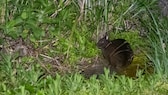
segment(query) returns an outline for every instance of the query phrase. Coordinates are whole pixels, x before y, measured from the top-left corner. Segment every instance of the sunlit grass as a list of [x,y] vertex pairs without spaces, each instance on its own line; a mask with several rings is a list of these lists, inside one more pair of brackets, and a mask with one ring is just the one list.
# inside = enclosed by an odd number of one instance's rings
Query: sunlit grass
[[[161,78],[156,74],[151,75],[147,76],[142,75],[138,75],[139,78],[135,79],[124,76],[113,75],[109,74],[109,70],[105,70],[105,74],[104,75],[100,75],[98,79],[96,76],[93,76],[88,79],[84,78],[83,76],[78,73],[66,75],[62,75],[56,74],[55,77],[51,77],[50,75],[42,79],[38,80],[38,77],[42,74],[38,73],[40,71],[33,68],[37,66],[31,66],[33,67],[29,70],[25,70],[20,63],[19,67],[21,68],[13,68],[10,70],[16,70],[17,74],[12,75],[13,79],[15,79],[15,83],[10,79],[1,82],[0,86],[1,90],[0,91],[1,95],[19,94],[24,95],[30,94],[47,95],[45,94],[54,95],[89,95],[87,94],[94,95],[100,95],[127,94],[135,95],[136,94],[155,94],[153,93],[160,94],[167,93],[167,79],[165,78]],[[4,78],[8,78],[8,76],[4,76]]]
[[[107,0],[102,1],[92,0],[94,1],[82,0],[86,2],[72,0],[60,1],[58,2],[54,0],[32,1],[19,0],[15,1],[9,0],[10,1],[4,0],[0,4],[2,5],[0,11],[1,16],[0,21],[0,31],[2,31],[0,40],[0,44],[4,44],[6,40],[4,36],[13,38],[12,40],[22,37],[26,41],[35,48],[43,50],[40,53],[46,54],[46,56],[51,58],[56,56],[60,57],[62,64],[67,65],[76,65],[78,61],[84,58],[88,58],[98,56],[99,52],[96,46],[97,38],[97,32],[108,31],[111,39],[120,38],[126,39],[131,45],[134,51],[138,50],[142,51],[132,62],[150,62],[154,67],[155,73],[142,75],[141,71],[137,71],[137,78],[132,78],[122,75],[110,74],[108,70],[105,69],[105,74],[88,78],[86,78],[77,72],[70,72],[67,74],[61,74],[56,72],[51,74],[45,70],[41,65],[40,61],[35,61],[36,57],[42,58],[41,56],[31,57],[25,57],[16,59],[16,54],[7,54],[6,51],[0,52],[0,95],[14,95],[12,94],[21,95],[139,95],[168,94],[168,81],[167,77],[168,73],[168,56],[167,51],[168,35],[166,18],[159,20],[156,12],[150,9],[156,8],[156,1],[154,0],[150,2],[146,1],[132,0],[133,1],[125,0],[118,1],[114,0],[109,1]],[[131,23],[135,23],[137,27],[129,30],[129,24],[127,27],[126,21],[130,21]],[[148,37],[140,37],[139,31],[143,28],[146,32]],[[85,5],[82,10],[82,4]],[[43,76],[46,72],[48,73]]]

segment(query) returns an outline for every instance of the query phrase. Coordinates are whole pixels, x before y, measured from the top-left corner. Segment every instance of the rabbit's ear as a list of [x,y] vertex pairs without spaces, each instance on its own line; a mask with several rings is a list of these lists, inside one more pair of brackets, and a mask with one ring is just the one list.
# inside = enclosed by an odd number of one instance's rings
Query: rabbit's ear
[[109,38],[108,33],[106,32],[104,37],[105,37],[106,40],[110,39]]

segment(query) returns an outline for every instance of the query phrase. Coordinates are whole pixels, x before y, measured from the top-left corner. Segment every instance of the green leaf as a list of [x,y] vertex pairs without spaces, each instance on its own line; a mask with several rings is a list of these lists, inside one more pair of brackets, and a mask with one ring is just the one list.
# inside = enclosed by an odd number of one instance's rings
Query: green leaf
[[27,19],[28,18],[28,14],[25,12],[24,11],[21,15],[22,20],[23,19]]

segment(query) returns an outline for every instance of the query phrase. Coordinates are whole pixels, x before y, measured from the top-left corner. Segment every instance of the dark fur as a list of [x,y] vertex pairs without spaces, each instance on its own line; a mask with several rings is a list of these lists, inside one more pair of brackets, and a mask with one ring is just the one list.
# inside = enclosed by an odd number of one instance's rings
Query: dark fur
[[130,44],[123,39],[117,39],[110,41],[107,36],[106,34],[102,39],[99,40],[97,44],[98,48],[100,48],[105,59],[108,60],[109,64],[111,67],[111,68],[116,70],[127,67],[130,63],[131,64],[133,57],[133,52],[130,46]]

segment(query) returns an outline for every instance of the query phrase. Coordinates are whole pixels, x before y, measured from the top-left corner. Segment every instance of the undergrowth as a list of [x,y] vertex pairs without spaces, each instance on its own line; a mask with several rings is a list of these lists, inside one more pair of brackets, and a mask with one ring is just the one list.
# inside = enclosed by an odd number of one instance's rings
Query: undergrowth
[[[35,95],[99,95],[135,95],[164,94],[168,94],[168,81],[167,77],[168,73],[168,62],[167,45],[168,41],[167,30],[167,17],[161,17],[158,12],[157,1],[155,0],[148,1],[132,0],[122,0],[118,1],[114,0],[106,0],[102,1],[92,0],[93,1],[85,0],[35,0],[31,1],[27,0],[2,0],[0,4],[0,59],[0,94],[3,95]],[[107,31],[110,35],[110,39],[122,38],[126,39],[131,45],[134,51],[138,51],[136,60],[133,62],[145,62],[154,66],[154,72],[151,74],[144,74],[140,71],[137,72],[137,77],[136,79],[121,75],[110,74],[108,70],[105,69],[105,74],[100,75],[99,77],[93,76],[88,79],[77,72],[70,72],[68,67],[75,66],[83,59],[101,55],[95,44],[98,40],[99,32]],[[68,74],[61,73],[58,71],[68,72]],[[51,75],[50,67],[53,72]]]

